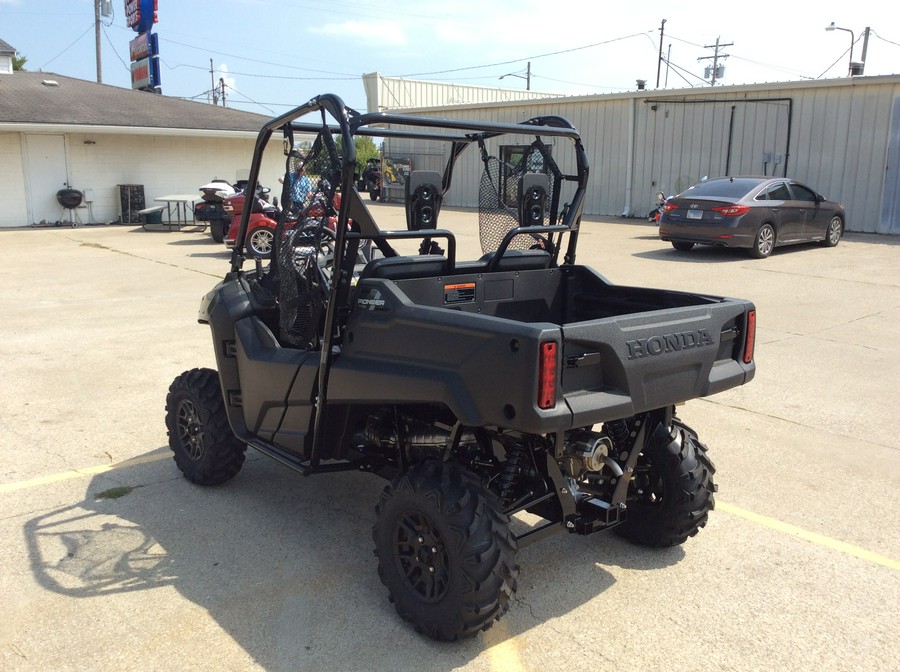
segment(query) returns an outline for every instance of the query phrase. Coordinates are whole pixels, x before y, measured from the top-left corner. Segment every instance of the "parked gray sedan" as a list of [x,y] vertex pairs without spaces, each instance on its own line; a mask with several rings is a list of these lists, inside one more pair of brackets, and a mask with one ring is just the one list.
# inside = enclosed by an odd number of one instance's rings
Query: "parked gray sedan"
[[750,255],[756,258],[768,257],[776,246],[816,241],[830,247],[838,244],[844,232],[845,212],[841,204],[828,200],[809,187],[788,178],[772,177],[722,177],[701,182],[665,201],[659,223],[659,237],[681,251],[688,251],[697,243],[748,249]]

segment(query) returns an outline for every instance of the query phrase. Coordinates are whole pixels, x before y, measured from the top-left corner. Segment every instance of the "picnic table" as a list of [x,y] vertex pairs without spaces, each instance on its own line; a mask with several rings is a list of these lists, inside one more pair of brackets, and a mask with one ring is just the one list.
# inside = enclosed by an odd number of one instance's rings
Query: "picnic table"
[[154,213],[161,213],[165,210],[166,216],[165,221],[160,224],[170,230],[174,228],[180,229],[185,226],[205,228],[206,224],[202,222],[197,222],[194,217],[194,205],[201,197],[197,194],[172,194],[154,198],[153,200],[164,205],[154,206],[137,211],[144,217],[143,229],[152,230],[147,227],[154,225],[147,222],[147,215]]

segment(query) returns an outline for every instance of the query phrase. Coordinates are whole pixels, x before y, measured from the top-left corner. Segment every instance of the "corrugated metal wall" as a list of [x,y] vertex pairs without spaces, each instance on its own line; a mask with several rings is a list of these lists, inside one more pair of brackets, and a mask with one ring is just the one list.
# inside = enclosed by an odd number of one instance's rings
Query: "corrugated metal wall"
[[[626,212],[639,218],[652,208],[656,191],[676,194],[705,176],[785,174],[846,205],[848,231],[899,233],[895,209],[883,204],[898,199],[900,170],[888,164],[890,138],[898,142],[898,129],[892,130],[892,109],[900,93],[900,75],[823,81],[649,92],[510,103],[493,103],[414,110],[418,114],[518,122],[534,116],[559,115],[569,119],[581,133],[591,164],[591,180],[585,210],[588,215],[617,216]],[[463,159],[446,204],[466,207],[476,207],[480,169],[474,152]],[[415,153],[416,148],[403,147],[403,151]],[[398,150],[388,145],[389,154]]]

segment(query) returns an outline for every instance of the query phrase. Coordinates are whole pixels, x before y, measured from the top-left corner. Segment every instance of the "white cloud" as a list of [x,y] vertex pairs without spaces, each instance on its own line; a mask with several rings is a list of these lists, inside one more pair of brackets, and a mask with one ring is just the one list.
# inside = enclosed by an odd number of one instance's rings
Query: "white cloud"
[[356,21],[348,21],[338,24],[330,23],[320,27],[314,27],[310,29],[311,32],[335,38],[340,42],[351,41],[359,42],[370,45],[381,46],[387,45],[396,46],[402,46],[407,44],[408,40],[400,24],[395,22],[383,21],[360,22]]

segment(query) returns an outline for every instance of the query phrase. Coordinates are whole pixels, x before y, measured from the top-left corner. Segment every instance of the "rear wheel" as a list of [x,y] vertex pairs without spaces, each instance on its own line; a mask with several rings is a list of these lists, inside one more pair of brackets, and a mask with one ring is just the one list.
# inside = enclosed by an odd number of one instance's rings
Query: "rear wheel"
[[215,242],[220,244],[224,242],[225,235],[228,227],[228,222],[221,220],[212,220],[209,225],[211,235],[214,241]]
[[830,221],[826,231],[825,237],[821,244],[827,247],[834,247],[840,242],[843,232],[843,223],[840,217],[834,216]]
[[248,238],[247,245],[247,253],[252,257],[258,257],[262,259],[267,259],[271,257],[274,237],[273,232],[265,227],[261,227],[254,230]]
[[471,637],[488,628],[507,611],[515,594],[518,567],[515,563],[516,542],[509,529],[509,519],[497,497],[483,486],[478,478],[458,465],[431,460],[414,466],[384,489],[376,509],[377,519],[373,529],[379,576],[400,616],[414,625],[416,630],[436,640],[447,641]]
[[631,490],[637,497],[627,499],[626,521],[614,529],[618,534],[637,544],[654,547],[668,547],[682,543],[706,525],[709,511],[714,510],[714,494],[716,487],[713,481],[714,467],[707,455],[707,449],[698,439],[695,433],[676,419],[670,432],[662,425],[658,426],[648,446],[642,452],[635,470]]
[[166,401],[166,423],[169,439],[169,445],[174,454],[174,459],[179,469],[189,481],[202,485],[216,485],[231,479],[241,470],[245,457],[246,445],[237,439],[229,426],[217,372],[210,369],[193,369],[178,376],[170,386]]
[[690,242],[674,241],[670,244],[672,244],[673,248],[679,251],[690,251],[694,247],[694,243]]
[[775,247],[776,239],[776,233],[774,229],[770,224],[766,223],[761,226],[757,233],[752,247],[749,252],[752,257],[757,258],[764,258],[769,257]]

